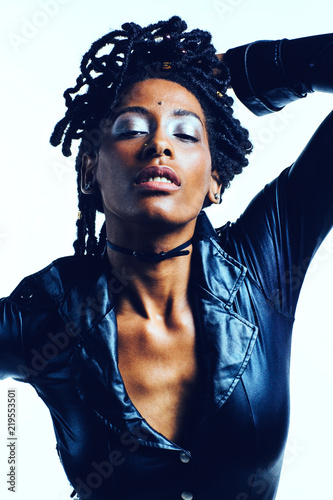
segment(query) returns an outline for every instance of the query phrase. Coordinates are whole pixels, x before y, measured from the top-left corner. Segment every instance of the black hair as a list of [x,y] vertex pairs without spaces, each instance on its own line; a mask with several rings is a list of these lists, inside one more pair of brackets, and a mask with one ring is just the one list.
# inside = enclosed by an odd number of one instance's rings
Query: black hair
[[122,24],[122,30],[112,31],[93,43],[89,51],[82,57],[81,72],[73,88],[68,88],[64,93],[67,109],[65,116],[56,125],[50,139],[51,145],[56,146],[62,142],[62,151],[65,156],[71,156],[71,144],[74,139],[81,139],[76,161],[79,214],[77,222],[77,238],[74,244],[75,253],[79,255],[87,254],[96,255],[101,253],[105,244],[105,224],[97,241],[95,233],[96,210],[103,211],[99,193],[88,195],[81,192],[81,161],[84,153],[92,155],[97,154],[103,135],[103,122],[117,104],[123,92],[134,83],[151,78],[163,78],[180,84],[194,94],[199,101],[205,114],[213,169],[218,172],[222,185],[222,190],[229,186],[230,182],[248,163],[246,156],[253,149],[248,137],[248,132],[233,115],[233,98],[226,94],[230,81],[228,67],[217,57],[215,48],[211,43],[211,33],[197,29],[187,32],[186,22],[175,16],[167,21],[163,21],[144,27],[134,23]]

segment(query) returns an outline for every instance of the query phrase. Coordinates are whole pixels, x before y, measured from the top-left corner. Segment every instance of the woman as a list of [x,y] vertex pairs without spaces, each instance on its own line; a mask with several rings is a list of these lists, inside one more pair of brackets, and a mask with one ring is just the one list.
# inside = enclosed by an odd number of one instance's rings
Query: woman
[[[246,156],[251,150],[248,134],[233,116],[227,89],[231,84],[239,98],[257,114],[279,110],[284,104],[313,90],[332,91],[332,35],[290,41],[262,42],[228,51],[221,63],[207,33],[197,30],[186,34],[186,24],[177,17],[145,28],[130,23],[98,40],[84,57],[76,86],[65,93],[68,112],[56,126],[50,142],[55,146],[63,140],[63,153],[69,156],[72,139],[81,139],[77,161],[79,200],[78,237],[74,245],[76,256],[57,260],[44,270],[24,280],[8,299],[2,299],[1,374],[31,383],[51,411],[62,465],[79,498],[108,499],[273,499],[276,494],[288,424],[288,382],[291,329],[303,275],[293,273],[296,268],[304,272],[320,243],[333,224],[332,175],[329,152],[333,117],[328,116],[296,163],[260,192],[237,222],[214,231],[201,209],[219,201],[230,181],[247,163]],[[98,241],[95,236],[95,210],[104,211],[105,222]],[[319,172],[314,193],[312,183],[314,166]]]

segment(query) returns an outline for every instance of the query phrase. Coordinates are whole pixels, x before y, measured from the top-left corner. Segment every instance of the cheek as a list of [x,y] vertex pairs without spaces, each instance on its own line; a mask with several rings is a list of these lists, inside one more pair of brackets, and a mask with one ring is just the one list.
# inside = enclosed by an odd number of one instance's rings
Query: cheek
[[101,192],[103,193],[105,189],[106,185],[107,186],[113,185],[111,181],[114,179],[112,164],[111,166],[109,162],[107,164],[103,157],[100,157],[99,160],[97,167],[96,173],[96,177],[97,183]]
[[123,165],[117,151],[114,148],[110,151],[106,151],[101,148],[99,155],[98,163],[96,173],[97,184],[98,183],[101,190],[105,187],[109,190],[115,184],[121,181],[121,175],[123,171]]
[[208,149],[206,152],[205,150],[199,152],[190,164],[190,166],[192,173],[191,179],[193,184],[195,184],[196,190],[205,194],[209,188],[212,169],[211,157]]

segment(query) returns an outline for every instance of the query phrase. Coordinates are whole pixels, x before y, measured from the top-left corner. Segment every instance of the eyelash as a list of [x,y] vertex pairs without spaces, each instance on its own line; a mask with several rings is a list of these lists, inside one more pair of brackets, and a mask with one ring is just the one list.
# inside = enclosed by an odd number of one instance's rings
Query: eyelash
[[[118,137],[126,139],[126,138],[130,138],[133,137],[147,134],[147,132],[132,130],[128,130],[130,131],[123,132],[118,135]],[[183,141],[188,142],[198,142],[197,138],[188,134],[182,133],[177,133],[173,135]]]
[[177,137],[184,141],[189,142],[198,142],[198,139],[195,137],[187,134],[181,133],[177,133],[179,134],[173,134]]
[[129,138],[134,136],[147,134],[147,132],[132,130],[127,130],[129,131],[122,132],[118,134],[118,137],[121,138]]

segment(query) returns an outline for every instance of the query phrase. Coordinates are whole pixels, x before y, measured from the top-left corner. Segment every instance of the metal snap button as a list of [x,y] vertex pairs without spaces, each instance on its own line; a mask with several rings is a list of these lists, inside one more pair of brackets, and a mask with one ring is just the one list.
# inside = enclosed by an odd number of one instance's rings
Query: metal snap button
[[188,463],[190,461],[191,457],[187,454],[185,452],[181,452],[180,455],[180,459],[182,463]]
[[182,492],[181,496],[182,500],[192,500],[193,498],[193,494],[187,491],[183,491],[185,492]]
[[27,301],[31,300],[32,296],[33,298],[33,293],[31,289],[29,288],[27,288],[23,290],[20,296],[21,299]]

